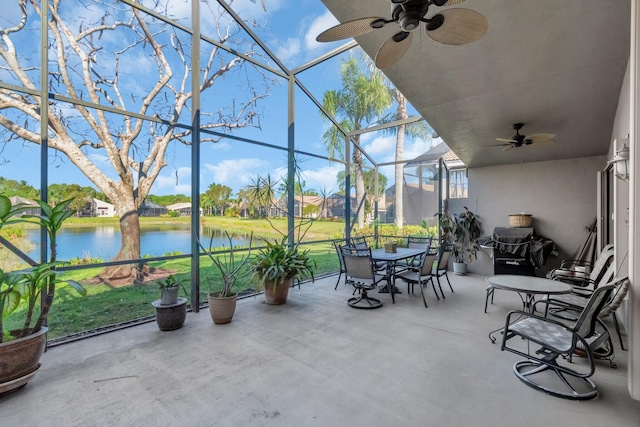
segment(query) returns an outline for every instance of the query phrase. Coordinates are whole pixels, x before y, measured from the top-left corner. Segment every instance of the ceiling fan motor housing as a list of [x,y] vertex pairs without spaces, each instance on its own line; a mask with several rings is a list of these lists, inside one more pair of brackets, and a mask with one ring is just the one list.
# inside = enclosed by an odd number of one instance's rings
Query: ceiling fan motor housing
[[392,19],[398,23],[403,31],[408,32],[417,28],[421,21],[428,11],[429,7],[429,2],[426,0],[409,0],[403,3],[391,3]]

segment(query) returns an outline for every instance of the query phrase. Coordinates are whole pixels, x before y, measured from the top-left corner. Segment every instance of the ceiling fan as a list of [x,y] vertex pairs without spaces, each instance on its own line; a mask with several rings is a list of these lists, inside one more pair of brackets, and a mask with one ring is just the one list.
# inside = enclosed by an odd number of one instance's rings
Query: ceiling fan
[[504,143],[491,145],[486,147],[493,147],[500,146],[505,147],[503,151],[528,145],[545,145],[553,143],[556,135],[546,133],[527,136],[520,134],[519,131],[525,125],[522,123],[513,123],[513,128],[517,133],[508,139],[500,138],[495,139]]
[[375,57],[376,68],[384,69],[393,65],[403,57],[410,47],[413,36],[412,31],[419,27],[421,23],[425,23],[425,32],[432,39],[443,44],[456,45],[462,45],[481,39],[486,32],[488,27],[487,19],[481,14],[470,9],[460,8],[445,9],[429,18],[426,17],[431,5],[438,7],[449,6],[463,2],[465,0],[391,0],[391,19],[386,19],[382,17],[367,17],[348,21],[325,30],[315,39],[319,42],[330,42],[366,34],[383,27],[387,24],[394,22],[398,24],[401,30],[389,38],[378,50]]

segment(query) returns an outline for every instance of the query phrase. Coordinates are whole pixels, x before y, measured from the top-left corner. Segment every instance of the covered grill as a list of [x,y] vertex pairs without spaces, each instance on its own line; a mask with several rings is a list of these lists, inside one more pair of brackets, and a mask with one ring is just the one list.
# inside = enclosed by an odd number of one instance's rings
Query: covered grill
[[496,227],[492,236],[479,239],[479,243],[485,247],[490,247],[494,249],[493,258],[494,274],[511,274],[535,276],[535,269],[543,267],[549,255],[555,252],[555,246],[552,240],[540,236],[536,236],[534,228],[530,227]]

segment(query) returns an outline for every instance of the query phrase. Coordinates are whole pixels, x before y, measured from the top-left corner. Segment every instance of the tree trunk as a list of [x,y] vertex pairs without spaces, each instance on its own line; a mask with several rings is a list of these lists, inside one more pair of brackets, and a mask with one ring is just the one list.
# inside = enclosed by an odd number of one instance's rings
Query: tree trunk
[[[403,226],[403,181],[403,164],[396,163],[395,168],[395,225],[401,230]],[[405,131],[405,125],[399,125],[397,131],[397,135],[395,159],[396,162],[401,161],[403,157],[403,150]],[[398,92],[397,100],[398,100],[397,114],[396,119],[399,120],[407,119],[406,102],[406,98]]]
[[[119,261],[137,259],[141,258],[140,239],[140,225],[138,212],[134,209],[123,213],[116,205],[117,210],[120,215],[121,248],[117,255],[111,261]],[[143,272],[136,263],[107,267],[102,271],[101,276],[107,280],[119,280],[129,278],[133,281],[143,281]]]

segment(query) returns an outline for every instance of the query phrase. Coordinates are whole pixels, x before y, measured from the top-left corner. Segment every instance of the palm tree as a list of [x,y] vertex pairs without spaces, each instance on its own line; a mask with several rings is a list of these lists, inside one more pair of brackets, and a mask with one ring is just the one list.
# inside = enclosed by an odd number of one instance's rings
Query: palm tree
[[[403,164],[398,162],[403,161],[403,151],[405,134],[417,138],[425,139],[430,138],[429,132],[429,128],[425,121],[421,121],[408,124],[404,124],[384,130],[396,134],[395,169],[395,198],[394,202],[395,208],[395,224],[400,230],[403,226]],[[395,88],[389,88],[396,103],[397,107],[394,120],[402,120],[408,118],[407,109],[407,102],[406,98],[400,91]]]
[[[399,162],[403,160],[404,139],[406,134],[414,138],[426,139],[430,139],[430,128],[424,119],[420,121],[401,125],[383,130],[384,133],[396,135],[395,168],[395,198],[394,202],[395,210],[395,224],[400,230],[403,226],[403,164]],[[406,97],[397,89],[393,85],[373,63],[367,56],[364,60],[369,64],[370,73],[381,75],[393,100],[397,106],[395,113],[388,114],[380,120],[380,124],[388,123],[398,120],[403,120],[408,118]]]
[[[391,95],[386,86],[384,76],[378,72],[366,73],[354,57],[342,62],[341,69],[342,88],[338,90],[330,90],[324,93],[323,102],[323,107],[340,125],[347,132],[359,130],[379,118],[383,112],[391,106]],[[359,149],[360,136],[356,135],[353,140],[357,147],[353,149],[352,161],[355,167],[356,205],[360,205],[365,192],[362,166],[363,162],[362,153]],[[344,146],[344,137],[335,126],[331,123],[324,132],[323,137],[330,159],[335,157],[336,152],[340,153],[343,160]],[[358,226],[362,227],[364,223],[364,210],[359,210],[358,215]]]

